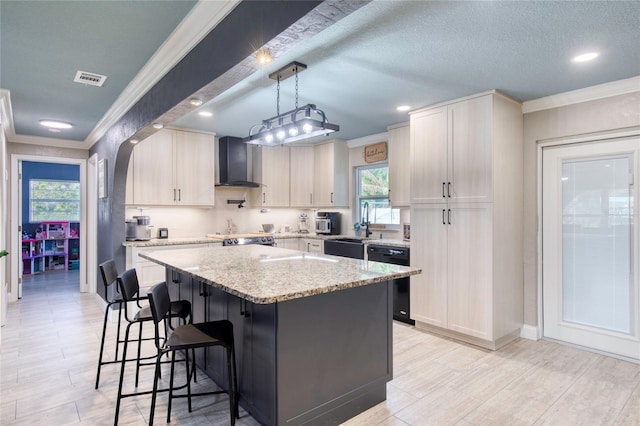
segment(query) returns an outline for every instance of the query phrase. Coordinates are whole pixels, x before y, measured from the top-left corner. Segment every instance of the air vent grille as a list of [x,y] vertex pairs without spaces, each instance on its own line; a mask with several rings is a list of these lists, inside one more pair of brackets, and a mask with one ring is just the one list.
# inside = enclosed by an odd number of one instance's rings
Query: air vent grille
[[91,85],[95,86],[102,87],[107,77],[106,76],[88,72],[84,71],[77,71],[74,80],[74,82]]

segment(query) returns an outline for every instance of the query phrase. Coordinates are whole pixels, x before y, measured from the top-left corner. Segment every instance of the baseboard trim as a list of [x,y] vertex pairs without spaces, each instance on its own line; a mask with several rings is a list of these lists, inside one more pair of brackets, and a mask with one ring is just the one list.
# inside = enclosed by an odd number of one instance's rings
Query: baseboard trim
[[536,341],[539,340],[538,327],[525,324],[524,324],[521,329],[520,337],[523,338]]

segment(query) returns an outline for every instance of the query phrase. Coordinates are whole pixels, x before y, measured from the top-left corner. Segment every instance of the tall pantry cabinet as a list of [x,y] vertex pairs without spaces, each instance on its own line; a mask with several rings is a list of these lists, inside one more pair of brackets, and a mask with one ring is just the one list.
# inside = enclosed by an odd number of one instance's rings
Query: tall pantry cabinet
[[495,91],[491,91],[412,112],[410,117],[411,189],[411,266],[422,267],[422,274],[411,278],[411,311],[417,327],[431,330],[492,349],[502,346],[518,336],[523,320],[523,258],[522,254],[523,186],[523,131],[521,104]]

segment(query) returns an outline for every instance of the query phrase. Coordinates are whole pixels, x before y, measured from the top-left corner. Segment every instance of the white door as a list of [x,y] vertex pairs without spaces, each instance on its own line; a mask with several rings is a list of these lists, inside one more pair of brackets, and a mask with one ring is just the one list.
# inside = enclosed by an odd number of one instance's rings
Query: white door
[[640,139],[634,138],[546,148],[543,151],[543,286],[544,336],[562,341],[640,360],[639,318],[638,313],[640,295],[638,283],[638,210],[635,205],[638,194],[634,179],[638,180]]
[[[19,233],[18,241],[21,242],[22,240],[22,224],[23,212],[22,207],[23,199],[22,195],[23,191],[22,168],[22,161],[17,161],[17,172],[18,180],[17,195],[18,199],[17,208],[17,215],[19,222],[18,235]],[[18,269],[17,267],[18,275],[17,298],[22,298],[22,294],[23,268],[24,263],[20,255],[18,262]]]

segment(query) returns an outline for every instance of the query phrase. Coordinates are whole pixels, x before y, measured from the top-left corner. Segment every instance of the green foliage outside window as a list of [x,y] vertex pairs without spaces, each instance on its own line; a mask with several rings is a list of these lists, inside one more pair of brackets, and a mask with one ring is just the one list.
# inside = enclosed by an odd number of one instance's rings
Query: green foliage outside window
[[359,208],[358,215],[358,220],[361,224],[366,220],[365,207],[366,202],[369,210],[369,220],[370,224],[381,224],[393,226],[399,225],[400,219],[400,213],[398,208],[392,208],[389,204],[389,180],[388,165],[376,165],[359,167],[357,170],[357,183],[358,204]]
[[36,223],[44,221],[72,221],[76,222],[80,221],[80,182],[76,181],[67,181],[41,180],[33,179],[29,181],[30,194],[29,215],[31,223]]

